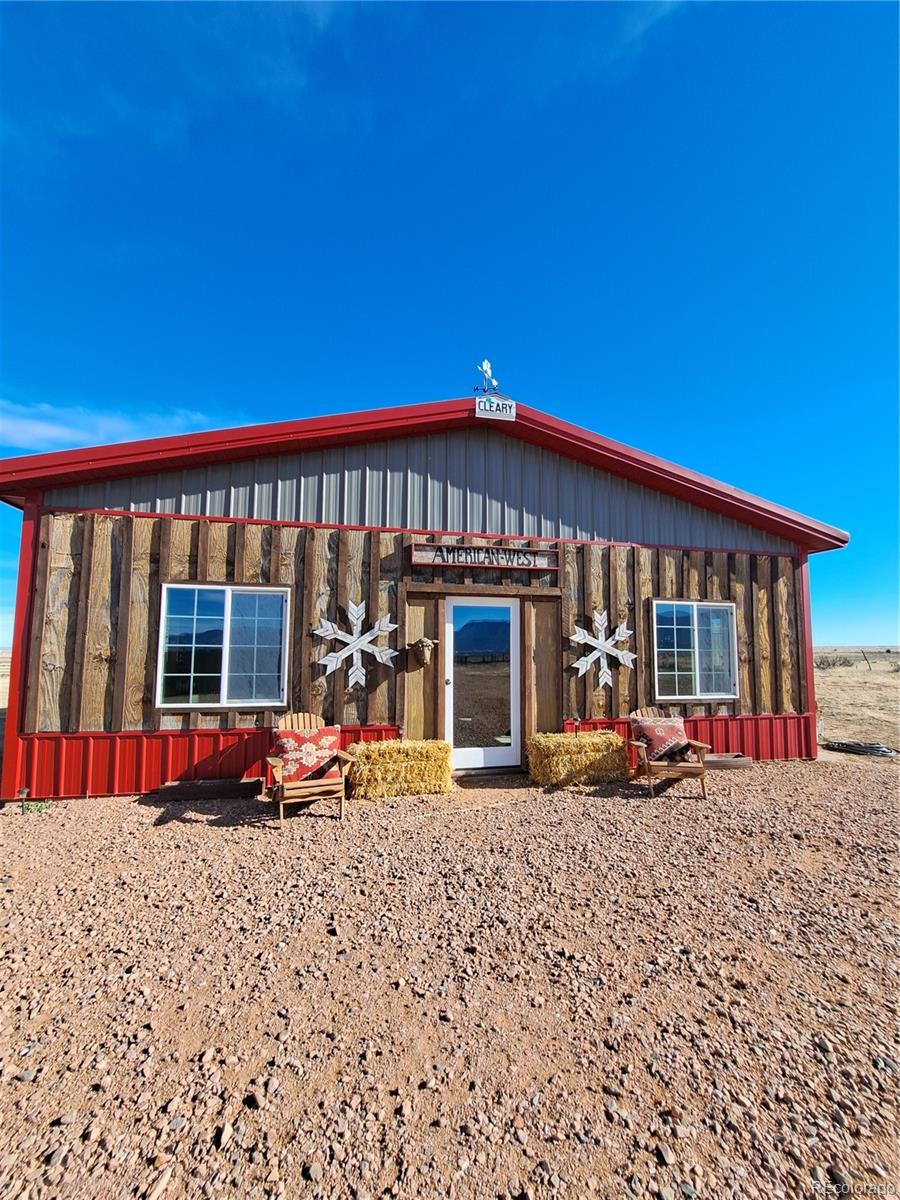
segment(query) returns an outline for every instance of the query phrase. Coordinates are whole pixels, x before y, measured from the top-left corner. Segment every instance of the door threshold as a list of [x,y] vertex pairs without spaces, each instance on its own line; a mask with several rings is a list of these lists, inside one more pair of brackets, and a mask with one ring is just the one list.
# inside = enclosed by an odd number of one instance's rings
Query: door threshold
[[527,774],[525,767],[521,765],[503,767],[457,768],[452,770],[452,778],[469,777],[485,778],[490,776],[523,775]]

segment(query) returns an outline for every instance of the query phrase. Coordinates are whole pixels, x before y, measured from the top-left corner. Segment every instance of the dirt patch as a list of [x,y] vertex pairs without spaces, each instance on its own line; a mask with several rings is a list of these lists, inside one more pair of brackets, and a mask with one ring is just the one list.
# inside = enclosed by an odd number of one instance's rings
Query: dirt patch
[[[883,742],[889,746],[900,749],[900,670],[896,669],[900,655],[872,657],[872,670],[858,656],[854,665],[815,670],[817,703],[824,721],[825,739],[839,739]],[[842,658],[845,652],[835,651],[833,657]]]
[[450,797],[353,807],[343,825],[313,811],[288,818],[284,831],[252,801],[157,806],[123,799],[65,803],[23,817],[11,806],[0,819],[6,869],[0,982],[7,1039],[0,1082],[0,1169],[10,1196],[207,1196],[460,1197],[652,1194],[663,1198],[811,1195],[813,1181],[897,1182],[896,916],[895,771],[889,765],[771,764],[712,781],[708,803],[694,784],[681,784],[653,802],[639,785],[600,792],[545,794],[510,777],[494,788],[460,785]]

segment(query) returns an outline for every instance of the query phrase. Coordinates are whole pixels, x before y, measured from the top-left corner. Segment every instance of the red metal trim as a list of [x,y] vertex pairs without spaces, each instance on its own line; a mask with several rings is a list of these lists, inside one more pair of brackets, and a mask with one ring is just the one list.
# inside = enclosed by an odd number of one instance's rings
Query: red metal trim
[[[7,459],[0,472],[0,496],[21,496],[23,487],[46,487],[95,479],[110,479],[168,469],[298,451],[476,427],[482,423],[474,414],[474,396],[447,401],[139,441]],[[516,421],[502,423],[504,433],[710,510],[799,542],[809,551],[838,548],[849,541],[844,532],[690,470],[606,438],[523,405],[518,405]]]
[[42,507],[41,512],[196,521],[226,523],[387,533],[402,533],[418,536],[470,537],[538,542],[545,542],[555,545],[637,546],[647,549],[730,554],[752,554],[758,556],[798,558],[802,552],[798,549],[780,551],[769,549],[758,550],[727,547],[642,543],[595,539],[557,538],[540,535],[521,534],[501,534],[467,530],[442,530],[386,526],[280,520],[261,518],[229,517],[148,511],[74,507],[50,505]]
[[[715,753],[738,752],[759,761],[798,759],[812,759],[816,758],[815,713],[802,713],[699,717],[685,718],[685,728],[689,737],[710,744]],[[631,737],[631,725],[628,718],[588,719],[578,722],[577,729],[582,732],[611,729],[625,738]],[[576,722],[570,718],[564,722],[564,732],[576,732]]]
[[10,670],[10,684],[6,715],[0,795],[13,799],[17,789],[25,784],[15,782],[20,778],[20,714],[27,682],[27,665],[29,652],[31,615],[34,590],[34,575],[40,531],[40,508],[42,497],[41,492],[33,491],[27,494],[24,502]]
[[812,616],[808,556],[801,553],[799,565],[802,649],[806,682],[806,707],[812,718],[812,757],[817,757],[818,743],[817,721],[818,709],[816,697],[814,652],[812,628]]
[[[265,756],[271,752],[273,731],[266,727],[228,730],[148,731],[19,734],[7,735],[4,761],[9,754],[9,780],[4,773],[2,800],[13,800],[19,787],[29,786],[31,799],[53,799],[95,796],[146,794],[173,780],[185,780],[266,777]],[[401,736],[398,725],[346,725],[341,727],[341,747],[345,749],[354,742],[392,740]]]

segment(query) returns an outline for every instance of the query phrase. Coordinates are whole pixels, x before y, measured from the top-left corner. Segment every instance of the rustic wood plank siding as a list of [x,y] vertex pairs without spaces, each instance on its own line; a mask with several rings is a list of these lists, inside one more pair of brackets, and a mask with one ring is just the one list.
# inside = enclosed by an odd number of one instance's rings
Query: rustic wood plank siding
[[122,522],[129,519],[98,516],[94,517],[89,571],[87,577],[86,611],[82,649],[83,660],[78,728],[84,730],[101,730],[110,728],[112,697],[117,649],[118,604],[122,567]]
[[405,641],[401,641],[399,606],[399,587],[402,576],[402,534],[376,533],[371,534],[372,542],[370,576],[370,596],[374,593],[371,611],[373,620],[386,616],[398,627],[389,633],[387,645],[399,652],[393,661],[393,667],[378,666],[368,697],[368,723],[381,724],[390,722],[398,711],[396,700],[397,671],[402,669]]
[[212,582],[225,582],[228,577],[228,546],[230,527],[220,522],[209,522],[208,526],[207,543],[207,579]]
[[[435,703],[436,680],[440,675],[442,659],[438,653],[433,654],[431,661],[426,667],[418,663],[410,650],[406,652],[404,734],[411,739],[431,738],[439,736],[437,721],[437,707]],[[438,638],[437,625],[437,598],[432,596],[422,597],[411,596],[406,606],[406,629],[407,645],[411,645],[420,637]]]
[[[342,628],[349,629],[349,621],[346,608],[347,603],[367,603],[364,627],[368,629],[373,620],[368,603],[369,563],[369,533],[358,530],[341,531],[341,556],[337,582],[338,594],[338,620]],[[371,656],[365,655],[366,686],[347,687],[346,668],[339,668],[335,680],[335,721],[340,724],[365,724],[367,720],[367,688],[373,684],[378,673],[385,670]],[[327,649],[332,650],[338,648],[332,642]]]
[[170,521],[169,556],[166,578],[173,581],[189,581],[196,577],[194,568],[192,572],[192,545],[195,541],[193,534],[195,528],[200,522]]
[[[289,707],[341,723],[405,723],[408,736],[441,736],[444,666],[440,615],[446,590],[483,587],[521,599],[525,726],[540,730],[559,728],[564,717],[623,717],[640,704],[654,704],[652,599],[723,599],[735,603],[740,699],[732,704],[666,706],[673,711],[762,713],[799,711],[803,702],[801,597],[795,560],[791,556],[673,550],[637,546],[559,543],[560,573],[410,567],[410,534],[139,516],[59,513],[42,517],[24,718],[26,731],[222,728],[270,723],[274,714],[257,710],[160,712],[155,705],[161,586],[166,580],[283,585],[291,590],[288,678]],[[399,652],[390,668],[366,658],[366,686],[347,689],[344,671],[326,677],[320,661],[333,645],[311,634],[322,618],[347,626],[347,603],[367,604],[366,625],[385,615],[398,627],[386,641]],[[639,654],[633,671],[610,659],[613,687],[597,687],[596,668],[580,679],[571,666],[585,650],[569,641],[576,625],[591,629],[593,611],[607,611],[609,630],[623,623],[634,633],[625,646]],[[406,648],[423,634],[440,642],[428,668],[419,668]],[[446,536],[446,541],[473,543],[475,539]]]
[[77,519],[81,526],[82,539],[78,567],[78,583],[74,616],[74,645],[64,666],[71,666],[71,688],[68,707],[69,711],[68,730],[79,731],[81,725],[86,629],[88,613],[88,602],[91,571],[94,516],[82,516]]
[[633,615],[634,647],[638,657],[634,667],[637,680],[637,707],[643,707],[654,703],[653,660],[652,599],[658,592],[657,573],[654,569],[659,555],[656,551],[643,547],[634,547],[634,598],[635,610]]
[[[159,530],[154,521],[140,520],[132,522],[130,581],[127,610],[127,644],[125,653],[120,652],[120,665],[124,664],[122,729],[137,730],[145,727],[145,720],[152,712],[154,678],[147,668],[153,662],[159,611],[158,560]],[[151,622],[149,615],[155,612],[157,621]],[[155,562],[153,554],[154,539],[157,549]],[[155,634],[151,640],[151,625]],[[123,615],[123,633],[126,622]]]
[[[633,547],[615,546],[609,549],[610,567],[610,620],[613,630],[624,622],[629,629],[633,629],[634,606],[633,595]],[[613,681],[612,690],[614,716],[626,716],[637,707],[637,671],[621,668],[617,662],[612,668]]]
[[[583,547],[584,573],[584,628],[592,629],[593,612],[608,612],[609,606],[609,548],[594,544]],[[607,686],[597,687],[597,666],[593,663],[585,675],[585,716],[589,718],[608,718],[611,714],[611,701],[610,690]]]
[[775,692],[771,600],[771,559],[767,556],[759,556],[751,563],[754,657],[756,686],[755,690],[756,712],[774,713]]
[[302,643],[302,623],[303,565],[306,530],[295,527],[284,527],[281,531],[278,550],[279,555],[278,578],[283,586],[290,587],[292,592],[291,625],[289,636],[287,674],[289,694],[300,697],[300,664],[301,656],[296,650]]
[[534,630],[534,660],[533,678],[535,686],[534,703],[534,732],[551,732],[559,730],[562,724],[561,693],[562,659],[561,630],[559,614],[559,602],[552,600],[525,601],[526,606],[532,610]]
[[[44,658],[42,662],[42,678],[48,683],[46,694],[42,688],[39,725],[40,730],[64,731],[70,728],[72,709],[79,710],[80,671],[76,685],[75,653],[81,604],[82,581],[87,573],[83,568],[84,555],[90,553],[90,518],[80,516],[55,518],[52,545],[54,560],[47,597],[47,623],[49,627],[45,640]],[[60,526],[60,537],[56,537],[57,521]]]
[[323,619],[334,621],[338,620],[336,587],[339,534],[338,530],[310,529],[305,567],[307,582],[305,603],[307,610],[303,629],[304,641],[310,653],[304,655],[309,673],[308,692],[308,706],[302,710],[321,715],[328,723],[334,718],[334,677],[324,675],[324,668],[316,666],[330,650],[323,638],[310,636]]
[[681,552],[669,549],[660,549],[659,554],[659,597],[667,599],[674,599],[681,597],[682,557]]
[[583,647],[571,644],[576,625],[584,625],[585,618],[583,603],[582,582],[583,548],[567,543],[560,548],[560,582],[562,589],[561,620],[561,633],[564,652],[563,697],[563,718],[585,716],[585,677],[579,677],[572,666],[584,653]]
[[776,635],[776,652],[775,656],[777,685],[776,704],[777,712],[793,712],[799,709],[800,685],[797,608],[797,591],[795,584],[793,560],[779,556],[773,563],[772,589],[773,593],[773,613]]
[[51,560],[50,543],[51,539],[50,516],[45,514],[41,517],[35,575],[35,590],[32,614],[29,654],[26,678],[34,683],[29,686],[23,707],[22,726],[25,731],[37,731],[41,689],[40,676],[43,662],[46,627],[44,616],[47,605],[47,594],[50,582]]
[[121,527],[121,567],[119,573],[117,604],[117,625],[113,673],[112,708],[109,724],[111,728],[118,729],[124,728],[130,623],[130,602],[133,571],[133,541],[135,529],[135,521],[124,521]]
[[739,699],[735,706],[737,713],[750,713],[754,712],[755,679],[753,661],[753,620],[751,574],[749,556],[738,554],[729,555],[729,596],[735,606],[738,661]]

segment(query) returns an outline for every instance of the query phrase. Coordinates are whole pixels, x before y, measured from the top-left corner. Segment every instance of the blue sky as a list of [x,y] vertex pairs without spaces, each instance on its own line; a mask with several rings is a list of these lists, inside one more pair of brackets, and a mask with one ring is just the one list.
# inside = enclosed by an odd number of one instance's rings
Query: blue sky
[[[0,451],[6,454],[467,394],[484,354],[512,397],[851,530],[851,548],[812,560],[815,637],[820,644],[897,641],[897,6],[854,4],[103,5],[2,5],[2,359],[0,363]],[[9,639],[20,518],[5,507],[0,518],[2,614]]]

